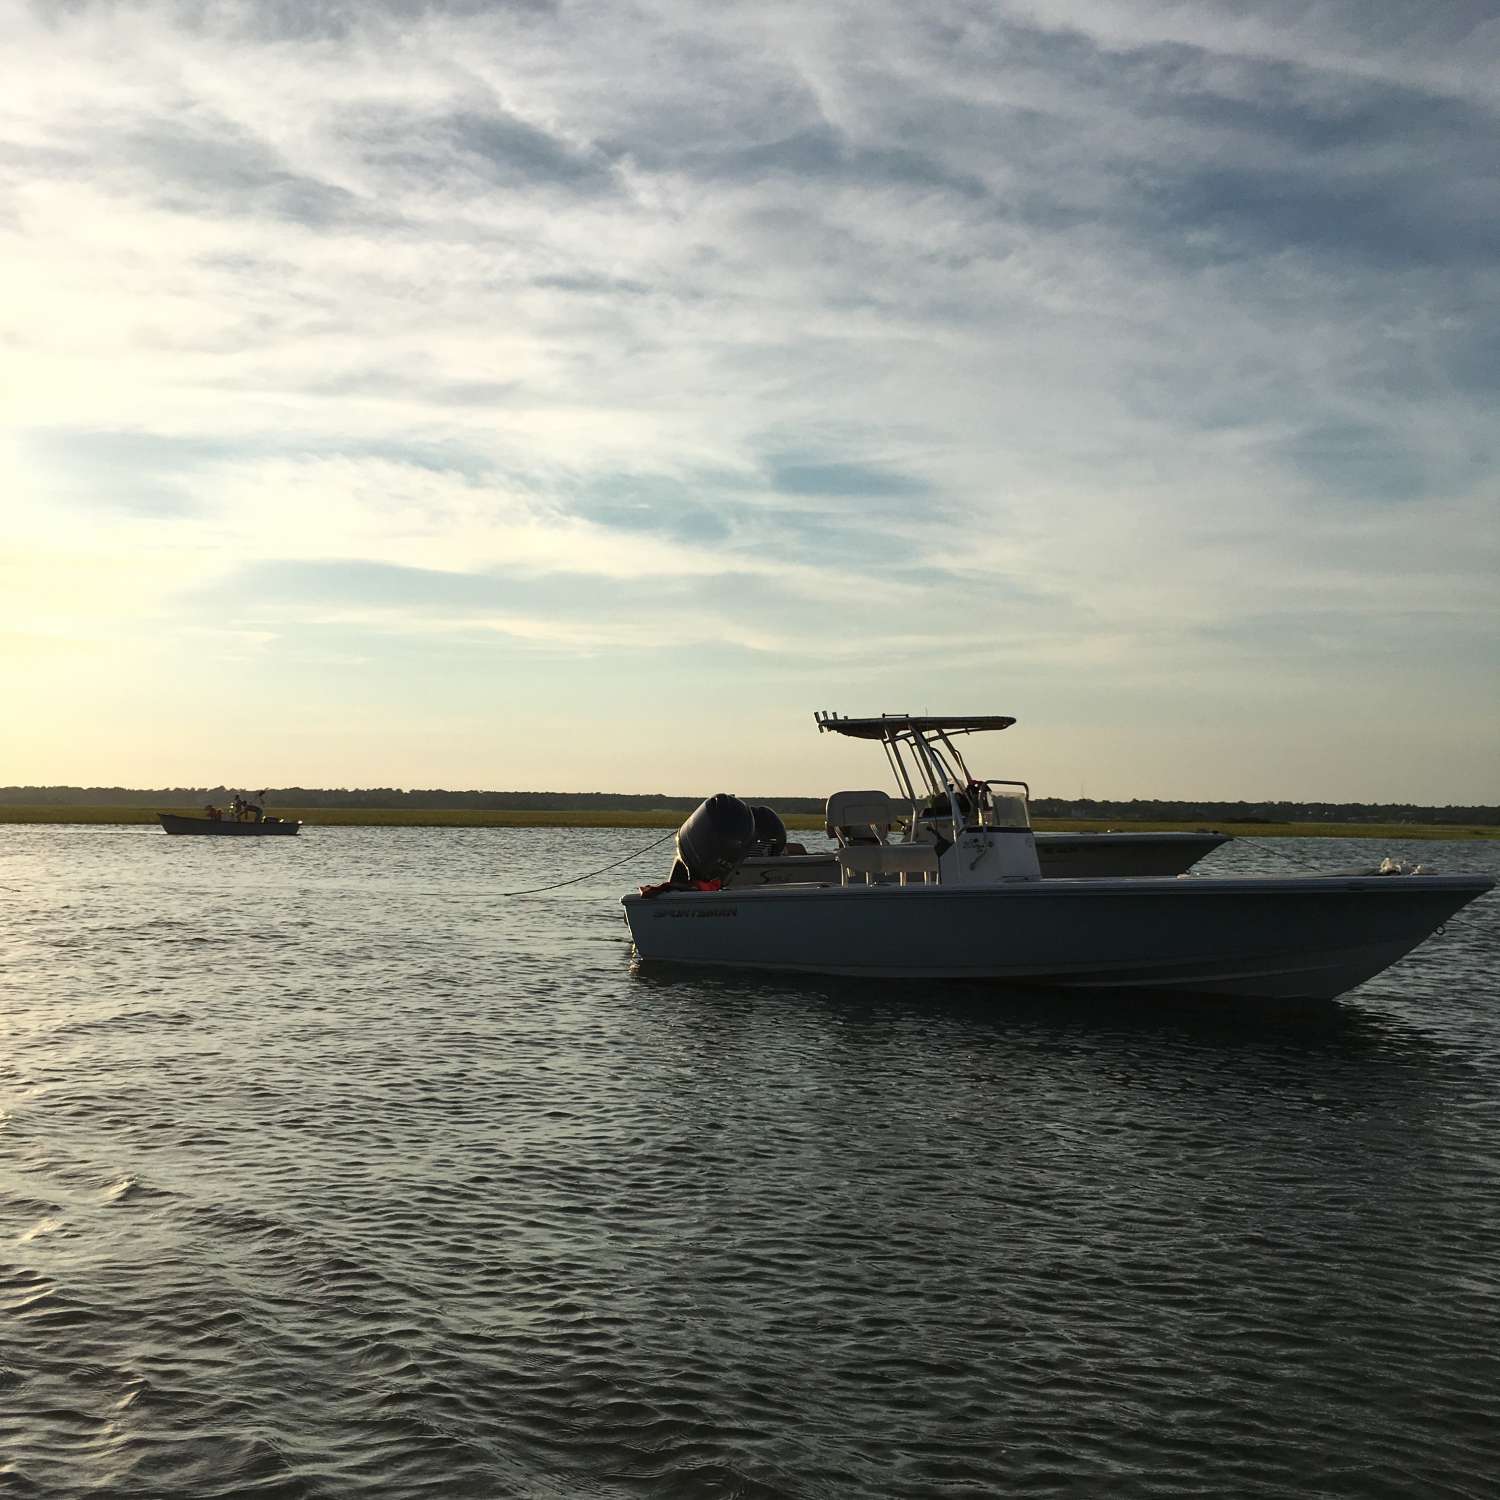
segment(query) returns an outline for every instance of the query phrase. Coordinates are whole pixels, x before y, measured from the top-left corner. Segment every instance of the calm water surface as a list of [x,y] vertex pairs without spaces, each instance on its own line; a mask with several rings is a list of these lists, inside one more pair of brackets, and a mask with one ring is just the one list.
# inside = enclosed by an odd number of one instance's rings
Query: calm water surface
[[[1493,1497],[1500,1468],[1500,898],[1489,896],[1398,968],[1315,1014],[1251,1014],[1206,1004],[1073,1002],[970,986],[632,972],[617,894],[666,870],[666,848],[593,880],[527,900],[498,893],[595,868],[650,841],[643,830],[307,830],[295,842],[170,839],[154,829],[0,827],[0,1496],[448,1497],[1456,1496]],[[1500,874],[1500,844],[1385,845],[1302,840],[1229,847],[1203,871],[1347,868],[1390,854]]]

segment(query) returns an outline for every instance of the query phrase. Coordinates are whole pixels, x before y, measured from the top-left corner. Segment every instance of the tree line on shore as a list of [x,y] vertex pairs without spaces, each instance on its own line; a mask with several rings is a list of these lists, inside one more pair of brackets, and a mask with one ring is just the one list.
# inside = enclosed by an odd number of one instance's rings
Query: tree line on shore
[[[1337,803],[1286,801],[1192,801],[1149,799],[1109,800],[1035,797],[1031,804],[1035,817],[1059,819],[1223,823],[1300,822],[1462,824],[1500,827],[1500,806]],[[267,790],[266,806],[302,809],[331,808],[526,810],[690,810],[703,799],[697,795],[543,792],[376,788],[361,789],[287,787]],[[221,786],[143,789],[118,787],[0,786],[0,806],[159,806],[170,808],[228,802],[236,789]],[[745,799],[766,803],[783,812],[817,813],[825,806],[822,798],[780,796]],[[254,789],[242,788],[249,796],[259,795]]]

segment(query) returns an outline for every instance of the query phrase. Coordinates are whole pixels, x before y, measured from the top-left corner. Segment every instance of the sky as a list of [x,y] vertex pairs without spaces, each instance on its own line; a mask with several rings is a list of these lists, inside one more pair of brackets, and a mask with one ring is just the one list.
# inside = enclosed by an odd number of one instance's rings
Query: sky
[[814,731],[813,710],[1015,715],[1005,739],[975,742],[975,770],[1028,779],[1036,795],[1500,803],[1500,14],[1492,3],[1259,0],[730,4],[320,0],[0,3],[5,46],[0,121],[0,784],[375,786],[809,795],[885,782],[878,751]]

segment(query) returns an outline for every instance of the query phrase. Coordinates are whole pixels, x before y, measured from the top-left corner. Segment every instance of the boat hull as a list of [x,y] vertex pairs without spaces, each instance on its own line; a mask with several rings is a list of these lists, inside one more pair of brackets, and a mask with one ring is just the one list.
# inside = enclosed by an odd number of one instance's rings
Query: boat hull
[[228,818],[216,820],[200,817],[158,813],[158,817],[165,832],[174,835],[195,835],[229,837],[296,836],[301,828],[301,821],[289,820],[238,821]]
[[1069,990],[1159,991],[1286,1000],[1328,1001],[1392,965],[1495,882],[1480,877],[1421,875],[1214,879],[1049,880],[980,887],[925,886],[773,887],[722,892],[675,892],[622,898],[626,917],[640,959],[732,967],[886,977],[986,979]]
[[[1114,878],[1179,875],[1230,838],[1220,833],[1167,832],[1163,833],[1034,833],[1034,837],[1042,878]],[[725,883],[734,888],[795,883],[836,883],[841,879],[833,850],[823,853],[746,858]]]

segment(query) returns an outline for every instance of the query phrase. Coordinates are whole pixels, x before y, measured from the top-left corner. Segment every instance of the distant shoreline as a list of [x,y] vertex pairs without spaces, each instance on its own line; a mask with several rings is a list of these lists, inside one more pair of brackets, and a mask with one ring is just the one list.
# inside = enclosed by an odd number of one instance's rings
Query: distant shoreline
[[[280,818],[303,821],[309,831],[322,827],[449,828],[464,829],[552,827],[586,829],[619,828],[676,829],[686,816],[682,809],[532,809],[300,808],[275,806],[267,810]],[[1033,822],[1039,831],[1081,832],[1124,831],[1200,831],[1211,828],[1235,837],[1333,837],[1372,839],[1459,840],[1500,838],[1500,827],[1468,824],[1291,822],[1258,823],[1202,820],[1067,819],[1036,817]],[[88,825],[109,826],[156,825],[158,811],[201,815],[201,806],[35,805],[0,805],[0,825]],[[787,813],[782,817],[790,831],[816,831],[824,827],[821,814]]]

